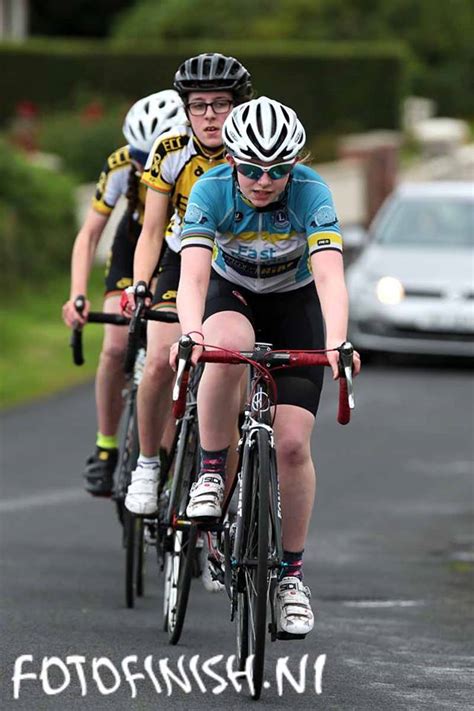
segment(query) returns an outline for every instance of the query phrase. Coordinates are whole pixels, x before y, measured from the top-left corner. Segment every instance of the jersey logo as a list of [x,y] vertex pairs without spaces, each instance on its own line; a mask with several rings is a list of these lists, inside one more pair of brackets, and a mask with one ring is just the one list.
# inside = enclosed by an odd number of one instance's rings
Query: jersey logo
[[116,287],[120,289],[124,289],[132,285],[133,283],[133,279],[128,277],[129,278],[126,277],[122,278],[116,282]]
[[277,210],[272,217],[273,222],[276,227],[280,229],[285,229],[289,227],[290,223],[287,212],[283,210]]
[[150,172],[153,177],[157,177],[159,174],[160,169],[160,165],[162,158],[160,154],[156,153],[155,153],[152,160],[152,164],[150,170]]
[[243,213],[239,211],[236,211],[234,215],[234,220],[237,224],[239,222],[243,219]]
[[320,246],[326,246],[331,244],[331,243],[330,239],[324,238],[326,239],[321,239],[317,241],[317,245]]
[[204,216],[202,211],[196,204],[192,204],[187,206],[186,212],[184,216],[184,221],[187,223],[191,223],[204,224],[208,222],[208,218]]
[[128,148],[125,147],[117,150],[109,156],[107,163],[110,170],[112,170],[123,165],[130,163],[130,160]]
[[189,141],[189,136],[185,135],[179,135],[173,136],[164,139],[159,142],[155,149],[151,163],[150,174],[155,178],[159,176],[161,162],[167,154],[177,151],[185,147]]
[[107,179],[107,175],[105,171],[102,171],[96,186],[96,191],[95,196],[96,200],[100,201],[104,193]]
[[[178,136],[175,136],[164,139],[161,143],[166,152],[172,152],[181,149],[189,140],[188,137]],[[183,140],[185,138],[188,140],[184,141]]]
[[330,205],[324,205],[317,210],[313,217],[313,221],[309,224],[314,227],[331,226],[337,223],[337,217],[334,208]]

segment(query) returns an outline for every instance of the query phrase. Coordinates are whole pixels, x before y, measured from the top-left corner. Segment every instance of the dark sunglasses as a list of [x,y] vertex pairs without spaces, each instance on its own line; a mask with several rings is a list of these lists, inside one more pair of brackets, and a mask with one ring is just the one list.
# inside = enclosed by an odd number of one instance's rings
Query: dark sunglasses
[[244,176],[252,180],[259,180],[265,172],[273,180],[277,180],[289,175],[294,167],[295,163],[284,162],[265,167],[252,163],[239,160],[235,158],[234,159],[237,171]]

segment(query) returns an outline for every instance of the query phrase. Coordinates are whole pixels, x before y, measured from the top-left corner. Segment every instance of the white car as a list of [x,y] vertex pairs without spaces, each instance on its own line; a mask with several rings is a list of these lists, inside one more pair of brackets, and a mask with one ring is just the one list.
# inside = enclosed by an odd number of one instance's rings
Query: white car
[[359,256],[347,270],[347,280],[350,302],[350,338],[360,350],[404,353],[463,356],[474,357],[474,183],[467,182],[402,183],[386,201],[371,225],[367,243]]

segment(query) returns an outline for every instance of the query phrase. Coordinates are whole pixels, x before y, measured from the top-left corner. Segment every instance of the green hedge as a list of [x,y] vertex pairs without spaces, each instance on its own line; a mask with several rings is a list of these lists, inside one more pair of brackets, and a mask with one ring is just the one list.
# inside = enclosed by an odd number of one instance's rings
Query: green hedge
[[42,111],[70,107],[75,103],[78,93],[127,99],[132,101],[146,94],[170,86],[177,67],[185,58],[203,51],[219,51],[237,56],[251,72],[256,93],[281,100],[297,110],[310,137],[320,132],[356,131],[380,128],[398,128],[400,100],[405,92],[405,69],[407,56],[401,46],[369,43],[333,43],[326,46],[310,42],[248,43],[201,41],[158,45],[151,48],[114,45],[91,41],[48,41],[41,39],[20,44],[0,43],[0,61],[2,68],[0,75],[0,121],[6,122],[12,115],[16,104],[25,99],[36,102]]
[[80,182],[96,182],[108,155],[126,142],[121,129],[123,118],[128,108],[127,104],[116,104],[116,108],[105,111],[103,115],[93,121],[85,121],[78,112],[61,112],[48,115],[47,120],[40,122],[37,138],[38,148],[42,151],[59,155],[62,160],[63,170],[71,174]]
[[31,165],[23,156],[3,141],[0,141],[0,261],[2,265],[3,282],[11,286],[17,281],[30,280],[33,289],[39,280],[45,278],[68,266],[76,228],[74,196],[74,185],[70,179],[46,169]]

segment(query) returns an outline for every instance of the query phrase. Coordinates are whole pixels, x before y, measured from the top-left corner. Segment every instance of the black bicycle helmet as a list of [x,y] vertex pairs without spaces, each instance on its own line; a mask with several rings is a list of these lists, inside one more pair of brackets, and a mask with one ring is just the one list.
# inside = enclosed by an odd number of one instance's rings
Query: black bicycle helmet
[[188,59],[177,69],[174,80],[174,87],[184,99],[187,94],[193,91],[213,91],[224,90],[231,91],[237,104],[249,100],[252,94],[251,76],[244,66],[235,58],[226,56],[219,53],[204,53]]

